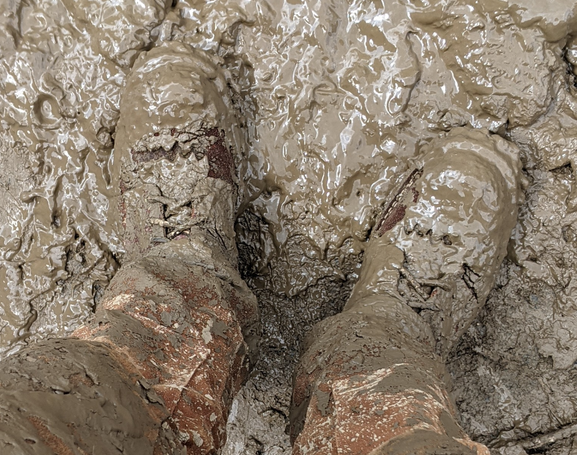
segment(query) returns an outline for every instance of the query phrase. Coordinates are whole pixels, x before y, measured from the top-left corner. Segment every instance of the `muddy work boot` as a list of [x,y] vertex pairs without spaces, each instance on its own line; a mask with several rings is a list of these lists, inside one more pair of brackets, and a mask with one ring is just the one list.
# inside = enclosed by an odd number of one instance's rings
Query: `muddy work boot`
[[243,138],[227,96],[227,86],[220,69],[205,54],[193,53],[176,43],[166,43],[152,50],[138,60],[128,80],[121,106],[121,116],[117,127],[113,171],[114,180],[120,183],[120,207],[118,211],[122,225],[126,253],[123,263],[138,259],[154,246],[177,238],[190,237],[191,230],[209,231],[228,260],[236,268],[237,257],[234,228],[238,185],[235,160],[231,152],[242,145]]
[[223,73],[209,56],[178,43],[165,43],[140,56],[135,64],[122,99],[114,153],[114,178],[120,190],[118,220],[124,231],[125,253],[121,265],[90,322],[74,332],[72,339],[52,340],[23,350],[0,365],[0,446],[15,449],[1,453],[93,453],[216,454],[226,441],[225,429],[230,405],[247,374],[256,353],[259,325],[256,299],[239,276],[233,226],[237,205],[238,182],[236,167],[242,141],[230,105]]
[[424,147],[422,157],[396,191],[377,222],[363,265],[363,273],[349,301],[353,302],[367,295],[387,293],[396,297],[416,310],[431,325],[435,338],[437,352],[445,358],[479,313],[493,287],[498,270],[506,254],[509,240],[517,219],[519,200],[521,196],[520,183],[521,173],[518,148],[498,136],[475,130],[460,128]]
[[225,443],[225,427],[231,401],[245,378],[255,353],[258,336],[258,317],[256,300],[238,274],[234,227],[238,190],[234,152],[242,145],[222,72],[208,56],[178,43],[166,43],[150,51],[138,60],[128,80],[122,103],[116,139],[114,175],[120,183],[120,211],[126,251],[122,267],[112,282],[97,315],[97,322],[75,334],[108,343],[125,353],[127,368],[142,376],[150,390],[164,405],[171,416],[168,422],[179,434],[189,453],[209,454]]
[[442,359],[436,352],[447,353],[477,314],[493,285],[496,271],[504,257],[508,241],[517,216],[519,169],[517,149],[500,138],[462,128],[425,146],[421,160],[396,189],[378,220],[366,250],[360,277],[342,313],[318,323],[310,333],[296,374],[291,415],[291,431],[295,455],[330,454],[454,454],[489,455],[487,448],[470,440],[459,424],[455,407],[449,395],[449,376]]

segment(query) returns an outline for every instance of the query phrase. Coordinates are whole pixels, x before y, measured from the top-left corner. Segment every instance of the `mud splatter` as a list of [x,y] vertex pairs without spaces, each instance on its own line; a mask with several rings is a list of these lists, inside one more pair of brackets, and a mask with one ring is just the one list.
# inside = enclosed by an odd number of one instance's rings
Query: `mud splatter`
[[[575,200],[576,100],[574,62],[576,26],[575,3],[567,0],[543,3],[526,0],[480,2],[344,2],[226,1],[142,1],[129,11],[107,2],[40,0],[0,4],[0,26],[6,39],[1,41],[0,204],[0,349],[6,354],[22,347],[23,341],[8,348],[28,319],[31,303],[39,314],[28,342],[68,333],[89,316],[124,256],[119,224],[111,214],[118,195],[110,183],[118,163],[113,152],[118,145],[118,110],[129,70],[143,51],[172,40],[205,51],[223,70],[218,83],[229,84],[234,94],[225,106],[240,130],[226,135],[240,145],[240,189],[238,237],[242,271],[259,298],[267,336],[256,375],[245,389],[231,427],[230,453],[288,453],[287,412],[291,368],[299,354],[299,342],[314,323],[340,310],[357,277],[365,240],[376,224],[376,215],[415,163],[421,145],[463,124],[503,137],[520,147],[527,194],[509,250],[509,256],[483,316],[471,327],[452,364],[466,429],[501,450],[516,441],[564,428],[577,420],[573,397],[573,333],[576,327],[572,271],[577,253],[571,235],[575,225],[571,201]],[[572,435],[549,450],[550,454],[570,453]],[[158,127],[145,123],[148,113],[143,111],[134,138]]]

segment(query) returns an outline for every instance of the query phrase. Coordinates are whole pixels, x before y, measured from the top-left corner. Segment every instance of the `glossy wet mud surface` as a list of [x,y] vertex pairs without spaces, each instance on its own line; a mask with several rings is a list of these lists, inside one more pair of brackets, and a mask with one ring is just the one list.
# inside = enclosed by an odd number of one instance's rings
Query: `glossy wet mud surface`
[[[527,453],[570,454],[577,450],[576,334],[577,302],[573,269],[577,252],[575,160],[577,144],[577,95],[573,65],[577,63],[577,12],[573,1],[518,0],[477,2],[457,1],[315,2],[267,1],[143,1],[128,9],[98,1],[43,0],[0,4],[0,56],[0,349],[5,356],[38,339],[69,334],[92,313],[109,281],[125,258],[118,224],[113,215],[119,191],[110,181],[117,164],[114,154],[120,99],[137,54],[171,40],[194,46],[216,60],[233,95],[225,104],[238,121],[238,154],[244,156],[239,172],[243,181],[237,228],[241,272],[258,297],[265,331],[260,363],[232,408],[227,454],[289,453],[287,426],[292,369],[299,355],[299,342],[314,323],[341,310],[357,277],[365,242],[391,192],[400,185],[425,144],[458,127],[484,128],[519,147],[525,182],[516,226],[488,303],[454,352],[449,363],[465,429],[497,453],[512,455]],[[163,107],[163,98],[143,110]]]

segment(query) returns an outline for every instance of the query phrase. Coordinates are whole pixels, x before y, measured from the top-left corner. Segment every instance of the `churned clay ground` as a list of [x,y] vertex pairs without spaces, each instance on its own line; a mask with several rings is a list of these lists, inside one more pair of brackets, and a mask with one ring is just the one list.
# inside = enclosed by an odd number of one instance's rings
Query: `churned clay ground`
[[524,196],[506,257],[486,306],[449,358],[455,395],[465,429],[497,455],[577,454],[577,285],[574,271],[577,254],[577,186],[575,174],[577,142],[577,7],[574,1],[501,0],[381,1],[147,0],[123,3],[98,0],[16,0],[0,2],[0,351],[5,356],[36,340],[69,334],[92,313],[108,283],[125,258],[111,210],[118,194],[111,184],[120,98],[137,55],[166,41],[176,41],[207,51],[215,58],[235,98],[227,106],[239,120],[242,190],[237,228],[242,274],[259,299],[264,331],[260,362],[234,403],[229,423],[229,441],[224,454],[290,454],[286,430],[292,375],[303,335],[318,321],[341,310],[356,279],[364,246],[381,206],[424,144],[464,124],[496,134],[520,147],[524,177]]

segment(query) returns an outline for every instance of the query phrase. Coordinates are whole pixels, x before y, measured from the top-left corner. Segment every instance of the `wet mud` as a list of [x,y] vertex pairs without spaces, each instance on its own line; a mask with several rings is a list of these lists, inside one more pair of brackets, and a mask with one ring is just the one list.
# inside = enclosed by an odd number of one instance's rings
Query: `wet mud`
[[[226,454],[291,453],[287,427],[293,369],[301,353],[301,341],[314,324],[342,310],[358,277],[366,241],[374,228],[388,228],[378,218],[423,156],[421,151],[461,127],[479,129],[518,153],[522,167],[522,190],[516,223],[503,261],[484,307],[455,347],[446,353],[464,429],[498,455],[569,454],[576,452],[575,333],[577,328],[574,267],[577,250],[576,205],[577,92],[574,70],[577,66],[577,9],[573,1],[537,2],[532,0],[339,2],[147,0],[124,9],[111,2],[42,0],[0,4],[0,55],[0,352],[5,356],[41,339],[70,334],[93,313],[112,277],[131,254],[122,242],[123,226],[114,215],[120,192],[110,182],[119,168],[117,149],[127,135],[136,141],[159,125],[148,125],[145,111],[140,112],[142,130],[131,133],[118,121],[121,97],[142,52],[158,52],[164,46],[192,46],[203,55],[193,62],[174,62],[176,72],[189,64],[205,71],[214,63],[220,70],[210,77],[230,90],[223,110],[233,117],[226,135],[239,145],[237,242],[242,275],[259,300],[264,337],[256,370],[233,404]],[[190,152],[192,138],[171,136],[173,114],[194,117],[194,110],[172,114],[152,82],[142,95],[150,95],[171,126],[155,137]],[[409,303],[435,324],[432,310],[415,307],[416,295]],[[175,220],[186,203],[173,206]],[[426,273],[406,264],[412,274]]]
[[[58,453],[69,455],[74,453],[72,446],[88,454],[95,446],[105,454],[125,451],[129,453],[149,453],[152,440],[158,436],[159,447],[167,454],[178,445],[178,435],[167,426],[163,429],[158,423],[167,417],[166,409],[160,403],[160,399],[151,394],[128,373],[124,367],[122,357],[112,352],[105,343],[88,344],[80,340],[65,339],[37,343],[33,349],[27,348],[8,359],[0,378],[2,385],[2,402],[0,414],[1,435],[0,442],[3,453],[10,455],[29,453],[47,455]],[[55,377],[53,367],[55,363],[63,366],[63,375]],[[150,433],[150,427],[156,428],[156,432]],[[115,437],[109,438],[102,436],[111,434]],[[89,421],[89,425],[82,424]]]

